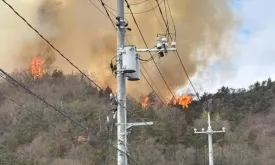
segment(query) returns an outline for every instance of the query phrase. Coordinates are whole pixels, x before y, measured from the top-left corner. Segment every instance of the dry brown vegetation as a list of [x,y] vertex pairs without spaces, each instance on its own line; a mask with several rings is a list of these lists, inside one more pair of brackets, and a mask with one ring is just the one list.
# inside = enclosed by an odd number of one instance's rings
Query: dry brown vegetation
[[[224,86],[216,94],[204,94],[199,101],[194,101],[188,110],[175,107],[171,107],[171,111],[177,116],[173,117],[166,109],[152,106],[146,110],[142,110],[141,105],[130,99],[128,104],[129,116],[129,121],[154,121],[154,125],[150,127],[144,127],[134,128],[129,135],[129,149],[132,157],[137,164],[150,165],[201,165],[208,164],[206,142],[206,136],[194,135],[193,128],[206,128],[205,111],[205,103],[212,98],[211,108],[214,129],[220,129],[224,125],[227,129],[227,133],[214,136],[215,165],[257,165],[262,164],[271,165],[275,164],[275,160],[273,154],[275,150],[275,131],[274,127],[275,121],[275,111],[273,107],[275,88],[275,83],[269,79],[261,83],[254,83],[249,90],[241,89],[230,89]],[[92,134],[87,142],[77,144],[77,137],[81,135],[87,135],[84,131],[54,111],[38,100],[32,97],[22,90],[3,80],[0,84],[1,91],[15,100],[21,103],[27,108],[38,115],[38,117],[25,110],[0,94],[0,164],[7,165],[88,165],[105,165],[109,145],[98,140],[95,136],[107,141],[109,136],[106,126],[106,116],[111,108],[108,96],[100,92],[79,75],[63,75],[61,71],[50,75],[46,75],[41,79],[35,81],[27,71],[14,72],[12,76],[52,104],[79,121],[82,125],[87,126]],[[116,164],[116,150],[111,147],[110,152],[109,164]],[[115,135],[112,143],[115,145]],[[130,158],[130,164],[135,164]]]

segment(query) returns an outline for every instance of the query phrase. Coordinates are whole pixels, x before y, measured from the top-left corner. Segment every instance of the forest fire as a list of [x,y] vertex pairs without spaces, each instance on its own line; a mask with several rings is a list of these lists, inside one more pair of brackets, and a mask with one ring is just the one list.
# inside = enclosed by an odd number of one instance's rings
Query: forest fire
[[150,101],[148,95],[141,103],[143,109],[147,109],[149,107]]
[[45,69],[44,67],[45,61],[42,60],[36,56],[34,57],[33,58],[30,65],[31,72],[33,76],[34,80],[35,79],[42,77],[45,73]]
[[171,105],[180,105],[184,108],[187,108],[192,102],[192,96],[188,95],[189,94],[185,94],[182,96],[178,95],[172,98],[168,104]]

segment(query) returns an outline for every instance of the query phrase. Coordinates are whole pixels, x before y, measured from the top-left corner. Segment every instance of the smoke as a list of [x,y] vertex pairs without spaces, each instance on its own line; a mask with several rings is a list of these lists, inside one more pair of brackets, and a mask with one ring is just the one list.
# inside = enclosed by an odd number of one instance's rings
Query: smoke
[[[36,28],[57,48],[69,59],[76,65],[84,71],[93,74],[97,82],[104,88],[108,85],[114,90],[116,86],[116,78],[112,75],[109,65],[111,60],[116,54],[116,33],[111,24],[88,0],[76,1],[78,0],[8,0],[20,14],[21,14]],[[169,1],[177,31],[177,47],[181,58],[190,76],[194,75],[198,70],[198,68],[206,68],[208,63],[209,59],[214,58],[226,59],[232,55],[227,53],[228,47],[226,44],[229,40],[236,23],[230,2],[230,0],[226,0],[222,1],[218,0],[176,0]],[[0,4],[0,19],[2,22],[0,26],[0,54],[1,58],[0,63],[1,67],[9,71],[18,68],[28,67],[32,57],[36,55],[48,60],[48,65],[50,69],[57,68],[62,69],[65,73],[70,73],[75,70],[68,62],[63,59],[42,40],[8,8],[4,4]],[[169,86],[174,93],[177,89],[181,88],[187,83],[187,79],[180,65],[181,65],[176,55],[171,53],[167,56],[155,60]],[[166,32],[161,28],[155,15],[156,14],[164,26],[160,13],[157,8],[153,11],[143,14],[135,15],[138,22],[149,47],[153,47],[156,43],[156,34]],[[148,62],[143,64],[154,83],[162,96],[167,97],[171,95],[155,66],[153,62]],[[140,82],[129,82],[127,85],[128,94],[138,99],[152,91],[146,81],[142,78]],[[131,15],[127,14],[126,17],[132,30],[131,32],[127,32],[127,37],[132,45],[134,42],[138,48],[146,48],[133,21]],[[152,8],[149,2],[131,7],[134,12],[144,11]],[[115,2],[111,1],[106,1],[107,4],[116,8]],[[141,58],[145,59],[149,58],[148,54],[141,54]],[[168,12],[169,25],[173,25]],[[173,26],[170,26],[170,31],[174,33]],[[151,0],[152,5],[155,6],[156,2]],[[165,9],[161,8],[166,18]],[[99,6],[101,5],[96,1],[93,1]],[[129,12],[126,7],[124,12]]]

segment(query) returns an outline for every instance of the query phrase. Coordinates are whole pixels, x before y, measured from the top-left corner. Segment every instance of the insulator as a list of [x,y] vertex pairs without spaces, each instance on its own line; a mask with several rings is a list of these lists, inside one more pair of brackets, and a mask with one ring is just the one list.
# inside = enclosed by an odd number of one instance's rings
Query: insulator
[[176,42],[174,40],[172,43],[171,41],[171,46],[174,47],[176,47]]
[[162,48],[162,43],[158,41],[157,44],[157,48],[160,49]]
[[164,37],[160,40],[162,40],[162,42],[167,43],[167,38]]

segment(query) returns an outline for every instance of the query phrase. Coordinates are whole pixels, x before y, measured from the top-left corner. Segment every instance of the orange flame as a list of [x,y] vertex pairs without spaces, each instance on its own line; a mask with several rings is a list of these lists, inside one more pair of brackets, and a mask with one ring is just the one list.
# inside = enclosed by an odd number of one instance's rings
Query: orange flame
[[150,103],[148,95],[141,103],[143,109],[147,109],[148,108]]
[[36,56],[34,57],[33,58],[30,65],[31,72],[35,80],[36,79],[41,77],[45,74],[45,70],[44,67],[45,61],[42,60]]
[[169,104],[176,105],[180,105],[184,108],[187,108],[192,102],[192,96],[185,94],[182,96],[180,96],[178,95],[174,97],[170,100]]

